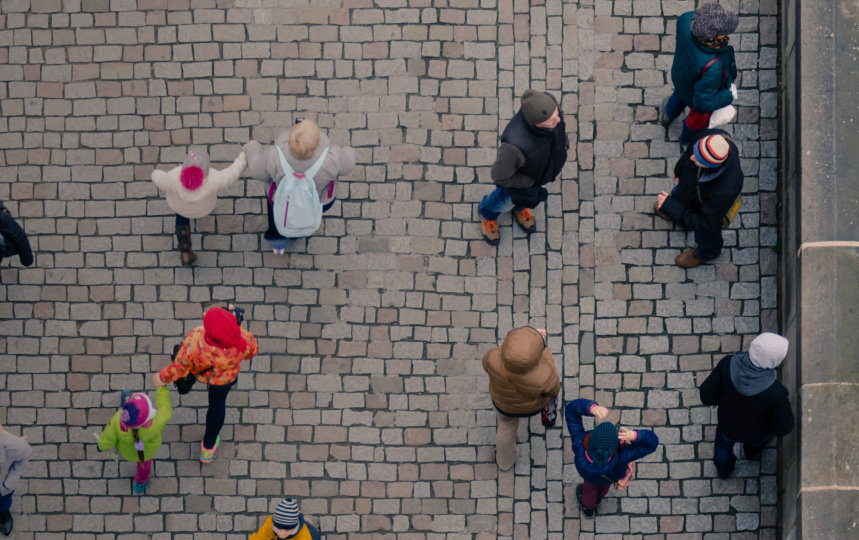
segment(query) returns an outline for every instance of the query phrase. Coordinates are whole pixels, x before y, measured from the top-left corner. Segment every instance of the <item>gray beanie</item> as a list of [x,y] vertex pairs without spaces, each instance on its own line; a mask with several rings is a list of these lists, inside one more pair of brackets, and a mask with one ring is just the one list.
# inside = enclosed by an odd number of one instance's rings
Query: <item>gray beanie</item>
[[775,369],[782,363],[788,352],[789,344],[787,339],[775,333],[765,332],[756,337],[750,345],[749,354],[752,364],[758,367],[766,369]]
[[720,5],[716,3],[708,3],[702,5],[695,11],[691,21],[691,32],[693,36],[700,40],[710,40],[722,35],[728,35],[734,32],[738,25],[738,18],[737,14],[726,10]]
[[521,110],[527,122],[532,125],[536,125],[549,119],[553,114],[558,105],[552,96],[546,93],[530,89],[525,91],[521,100]]

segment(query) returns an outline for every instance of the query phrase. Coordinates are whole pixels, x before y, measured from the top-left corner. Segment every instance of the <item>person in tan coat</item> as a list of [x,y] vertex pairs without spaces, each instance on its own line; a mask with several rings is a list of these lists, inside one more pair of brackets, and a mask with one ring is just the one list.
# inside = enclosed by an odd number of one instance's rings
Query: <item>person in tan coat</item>
[[515,463],[517,456],[516,434],[520,417],[528,417],[539,413],[560,393],[560,378],[551,352],[545,342],[545,330],[539,330],[529,327],[522,327],[510,331],[501,346],[492,349],[485,354],[482,361],[484,370],[488,373],[490,394],[497,413],[496,462],[501,470],[509,470]]

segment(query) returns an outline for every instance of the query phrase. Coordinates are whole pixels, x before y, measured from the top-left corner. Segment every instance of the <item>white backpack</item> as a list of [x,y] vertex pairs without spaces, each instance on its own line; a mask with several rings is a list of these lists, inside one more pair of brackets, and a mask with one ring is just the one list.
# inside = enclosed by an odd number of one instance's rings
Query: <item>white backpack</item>
[[286,238],[305,237],[312,235],[321,225],[322,213],[322,207],[313,177],[318,173],[328,154],[327,146],[310,168],[303,173],[296,173],[290,166],[280,148],[276,146],[284,174],[277,186],[272,200],[274,221],[278,232]]

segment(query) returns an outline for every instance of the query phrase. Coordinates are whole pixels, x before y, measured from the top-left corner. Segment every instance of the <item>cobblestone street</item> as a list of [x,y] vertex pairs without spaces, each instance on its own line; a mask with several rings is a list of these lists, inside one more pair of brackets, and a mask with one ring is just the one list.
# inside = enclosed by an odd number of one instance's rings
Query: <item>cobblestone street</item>
[[[745,182],[740,218],[725,232],[725,251],[712,263],[687,271],[673,262],[693,237],[652,214],[656,193],[672,188],[671,169],[680,155],[678,120],[667,142],[656,109],[669,93],[676,17],[695,8],[693,1],[649,0],[2,0],[0,18],[0,198],[27,231],[38,257],[30,269],[5,260],[0,279],[0,425],[27,436],[35,451],[13,503],[15,538],[44,540],[163,539],[231,540],[249,537],[285,494],[295,496],[328,539],[776,539],[777,448],[767,447],[760,462],[740,458],[732,479],[719,480],[712,459],[716,409],[701,405],[696,388],[723,355],[744,348],[762,330],[777,331],[777,1],[722,1],[741,16],[733,41],[739,73],[736,121],[728,126],[741,150]],[[252,138],[266,145],[298,117],[313,117],[335,144],[355,147],[358,165],[337,187],[338,200],[314,236],[291,243],[286,256],[273,255],[265,244],[264,184],[241,179],[222,196],[213,216],[196,220],[193,241],[199,257],[193,268],[182,267],[175,246],[173,214],[149,178],[153,166],[180,164],[189,144],[205,146],[220,169]],[[655,430],[661,446],[641,462],[627,492],[611,491],[594,519],[582,518],[574,491],[578,479],[562,414],[555,428],[544,429],[538,416],[520,424],[518,462],[502,473],[495,464],[495,416],[480,358],[515,326],[545,327],[562,377],[562,401],[587,397],[610,409],[612,422]],[[173,410],[145,497],[131,494],[134,465],[96,451],[95,437],[119,406],[121,388],[154,390],[151,378],[186,332],[200,324],[204,307],[229,302],[242,306],[261,348],[229,395],[221,446],[211,466],[197,460],[208,404],[201,384],[181,398],[172,390]],[[536,213],[538,231],[529,238],[503,216],[498,248],[483,242],[476,205],[493,188],[489,175],[501,132],[529,86],[559,97],[571,140],[569,163]]]

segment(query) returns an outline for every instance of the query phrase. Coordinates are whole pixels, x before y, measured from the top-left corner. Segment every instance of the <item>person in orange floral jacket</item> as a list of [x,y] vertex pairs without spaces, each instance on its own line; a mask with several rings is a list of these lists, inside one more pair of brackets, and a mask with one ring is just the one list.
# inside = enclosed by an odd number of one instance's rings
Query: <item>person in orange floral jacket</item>
[[239,325],[234,314],[220,307],[211,307],[203,316],[203,326],[197,327],[186,336],[173,362],[154,375],[153,380],[156,386],[162,386],[192,373],[198,381],[208,385],[209,406],[206,417],[206,430],[201,446],[201,462],[210,464],[220,443],[219,432],[223,426],[225,418],[225,401],[230,390],[236,383],[242,361],[253,358],[258,352],[258,345],[254,336]]

